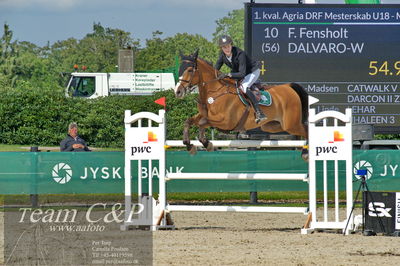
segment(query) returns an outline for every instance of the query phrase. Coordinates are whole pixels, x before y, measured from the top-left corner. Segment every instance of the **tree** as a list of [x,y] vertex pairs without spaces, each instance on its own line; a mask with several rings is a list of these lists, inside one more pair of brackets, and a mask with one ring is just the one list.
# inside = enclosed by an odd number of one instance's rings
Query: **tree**
[[17,49],[16,41],[12,41],[13,33],[10,29],[8,24],[4,24],[4,32],[0,40],[0,78],[3,85],[8,85],[12,87],[15,85],[16,80],[18,76],[16,72],[16,62],[18,54]]
[[42,48],[32,43],[25,41],[20,42],[16,41],[12,41],[13,34],[8,25],[4,24],[4,33],[0,41],[0,82],[3,87],[17,87],[22,86],[25,88],[30,88],[34,86],[39,87],[54,87],[56,79],[50,62],[48,58],[48,47],[46,46]]
[[95,72],[117,72],[116,68],[118,60],[118,53],[119,49],[129,48],[137,50],[139,46],[139,42],[130,37],[130,33],[117,29],[105,28],[99,23],[94,23],[93,28],[93,32],[88,34],[81,40],[79,40],[72,38],[62,41],[56,42],[51,48],[51,58],[58,66],[58,72],[71,72],[74,65],[86,66],[88,71]]
[[196,49],[200,49],[200,57],[201,57],[207,60],[212,60],[215,58],[217,47],[205,38],[198,34],[194,35],[186,33],[179,33],[172,37],[168,37],[163,39],[161,38],[162,32],[158,31],[153,32],[153,38],[146,40],[146,47],[137,52],[135,69],[138,71],[148,71],[165,69],[174,66],[176,56],[181,52],[185,54],[192,54]]
[[244,9],[237,9],[239,10],[234,10],[228,13],[228,15],[216,21],[217,26],[216,30],[213,34],[213,39],[214,43],[217,43],[219,36],[226,34],[232,37],[234,44],[240,48],[244,49]]

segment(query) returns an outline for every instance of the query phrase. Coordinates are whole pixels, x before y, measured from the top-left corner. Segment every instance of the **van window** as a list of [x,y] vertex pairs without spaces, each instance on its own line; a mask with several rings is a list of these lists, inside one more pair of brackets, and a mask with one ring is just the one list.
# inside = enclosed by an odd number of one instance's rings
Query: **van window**
[[70,86],[68,90],[69,95],[75,97],[88,97],[92,96],[95,92],[95,77],[73,77],[72,82],[71,80]]

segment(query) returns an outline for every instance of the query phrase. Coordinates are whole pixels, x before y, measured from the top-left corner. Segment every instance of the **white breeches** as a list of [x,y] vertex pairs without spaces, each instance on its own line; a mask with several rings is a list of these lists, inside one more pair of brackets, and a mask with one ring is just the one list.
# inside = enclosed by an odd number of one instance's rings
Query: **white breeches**
[[241,87],[240,87],[243,92],[246,93],[248,87],[249,89],[258,79],[260,75],[260,70],[258,69],[253,72],[245,76],[242,82]]

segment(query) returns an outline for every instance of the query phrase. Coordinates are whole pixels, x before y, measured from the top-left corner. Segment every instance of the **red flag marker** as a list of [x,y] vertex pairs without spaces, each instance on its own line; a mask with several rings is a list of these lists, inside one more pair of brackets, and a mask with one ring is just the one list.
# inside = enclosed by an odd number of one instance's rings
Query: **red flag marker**
[[165,107],[163,108],[166,109],[166,97],[161,97],[163,98],[160,98],[154,101],[156,103]]

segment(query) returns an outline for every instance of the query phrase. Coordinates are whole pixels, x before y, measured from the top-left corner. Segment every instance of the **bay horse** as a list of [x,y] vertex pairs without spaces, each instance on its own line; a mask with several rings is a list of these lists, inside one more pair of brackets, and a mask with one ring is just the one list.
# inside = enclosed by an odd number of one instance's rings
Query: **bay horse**
[[[223,131],[240,131],[253,129],[259,127],[266,132],[275,133],[285,131],[292,135],[300,136],[307,140],[308,134],[307,126],[308,112],[308,93],[298,84],[294,83],[278,85],[267,88],[272,98],[272,103],[269,107],[264,106],[260,106],[267,117],[261,124],[257,124],[254,119],[255,115],[254,110],[245,105],[239,98],[235,81],[229,78],[219,79],[217,78],[220,72],[213,67],[210,63],[198,57],[198,50],[191,55],[187,56],[180,54],[181,59],[181,63],[179,71],[179,80],[174,90],[176,98],[181,98],[190,93],[197,87],[199,92],[199,96],[197,105],[199,113],[187,119],[184,124],[183,137],[183,142],[186,146],[188,151],[193,155],[196,151],[196,147],[190,143],[189,129],[193,125],[199,126],[199,140],[208,151],[214,150],[212,143],[208,141],[205,135],[205,129],[209,127],[213,127]],[[308,151],[303,148],[302,155],[304,159],[307,159]]]

